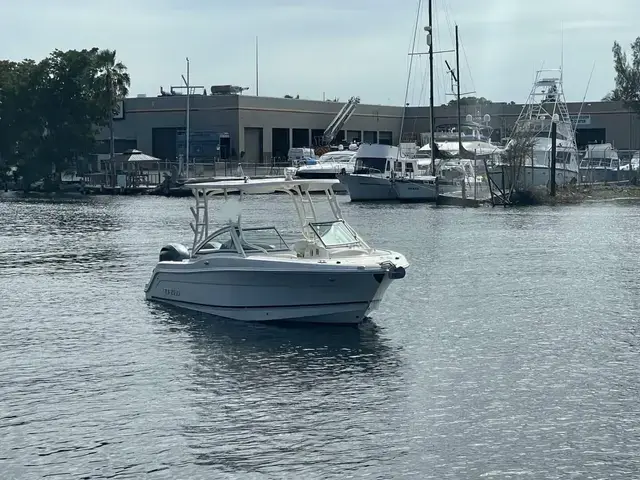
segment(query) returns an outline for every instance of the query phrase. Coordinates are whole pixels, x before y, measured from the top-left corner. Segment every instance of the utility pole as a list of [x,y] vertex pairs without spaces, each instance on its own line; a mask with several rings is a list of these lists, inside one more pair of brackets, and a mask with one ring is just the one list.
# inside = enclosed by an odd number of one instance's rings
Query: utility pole
[[188,56],[186,59],[186,80],[183,76],[183,80],[186,86],[187,91],[186,106],[186,150],[185,154],[186,164],[186,177],[188,180],[189,176],[190,152],[190,85],[190,64]]
[[185,173],[187,178],[189,177],[190,153],[190,99],[192,90],[201,89],[205,90],[205,86],[199,85],[195,86],[190,84],[190,62],[188,57],[186,57],[186,75],[181,75],[184,86],[171,86],[170,91],[172,95],[176,95],[175,91],[178,90],[186,89],[186,121],[185,144],[185,150],[186,169]]
[[555,197],[556,193],[556,159],[557,153],[556,149],[557,133],[557,121],[553,117],[551,127],[551,145],[550,186],[550,196]]
[[258,36],[256,36],[255,43],[255,80],[256,84],[255,86],[256,96],[259,96],[259,53]]

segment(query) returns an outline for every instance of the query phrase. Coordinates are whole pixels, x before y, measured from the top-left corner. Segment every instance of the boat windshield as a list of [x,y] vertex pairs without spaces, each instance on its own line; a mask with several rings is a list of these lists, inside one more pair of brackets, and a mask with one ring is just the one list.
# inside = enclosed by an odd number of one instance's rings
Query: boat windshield
[[291,250],[275,227],[265,227],[243,228],[241,229],[237,226],[229,226],[220,229],[209,236],[207,240],[195,253],[200,253],[205,254],[223,252],[239,252],[231,234],[231,229],[233,228],[237,238],[239,238],[242,249],[246,252],[253,252],[260,251],[273,252]]
[[[557,149],[556,154],[556,163],[559,164],[566,164],[571,163],[571,159],[572,155],[570,151],[560,150],[562,149]],[[547,153],[547,157],[549,162],[551,162],[551,150],[549,149]]]
[[353,155],[348,154],[344,154],[330,155],[326,154],[319,157],[318,163],[327,163],[331,164],[336,163],[348,163],[353,159]]
[[325,247],[329,247],[353,245],[359,243],[359,240],[356,233],[352,230],[342,221],[334,221],[332,222],[319,222],[311,223],[310,226],[321,241]]
[[355,173],[381,173],[385,172],[385,170],[387,159],[385,158],[359,157],[356,160]]

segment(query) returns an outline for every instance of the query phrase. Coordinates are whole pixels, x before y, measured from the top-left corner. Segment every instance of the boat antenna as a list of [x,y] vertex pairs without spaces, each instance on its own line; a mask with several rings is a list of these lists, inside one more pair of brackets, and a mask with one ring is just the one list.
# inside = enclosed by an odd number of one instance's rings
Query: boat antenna
[[[421,9],[422,9],[422,0],[418,0],[418,4],[417,9],[413,32],[413,36],[411,46],[411,51],[409,55],[410,59],[405,92],[403,111],[401,120],[399,145],[402,143],[402,137],[404,126],[407,107],[410,84],[413,61],[415,54],[415,48],[417,37],[418,27]],[[400,148],[398,148],[397,156],[396,160],[398,160],[400,153]],[[395,170],[395,164],[394,166],[394,172]]]
[[594,61],[588,80],[583,97],[579,111],[576,121],[575,126],[573,129],[573,132],[574,140],[576,135],[577,127],[579,124],[580,119],[583,108],[586,98],[587,94],[595,67],[595,61]]
[[560,79],[561,83],[563,79],[563,75],[564,55],[564,37],[563,26],[563,22],[561,22],[561,48],[560,75]]

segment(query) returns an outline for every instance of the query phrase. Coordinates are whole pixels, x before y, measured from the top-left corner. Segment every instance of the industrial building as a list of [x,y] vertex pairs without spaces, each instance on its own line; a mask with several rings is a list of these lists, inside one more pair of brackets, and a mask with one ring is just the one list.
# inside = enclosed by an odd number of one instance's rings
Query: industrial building
[[[190,156],[193,160],[232,159],[242,158],[244,162],[269,163],[274,160],[286,158],[290,147],[303,147],[314,145],[343,106],[345,102],[321,101],[241,95],[229,85],[229,95],[219,85],[213,94],[189,95]],[[123,101],[119,114],[113,119],[116,154],[131,148],[136,148],[161,159],[174,160],[185,153],[187,116],[187,95],[169,95],[164,92],[161,96],[128,98]],[[420,139],[420,133],[429,132],[429,108],[406,106],[403,131],[401,136],[403,106],[392,106],[357,104],[354,112],[338,133],[335,140],[348,142],[354,139],[365,142],[395,144],[401,140]],[[620,150],[640,150],[640,118],[618,102],[592,102],[583,104],[568,103],[569,112],[576,121],[580,112],[577,139],[580,148],[589,143],[610,142]],[[461,106],[461,116],[483,117],[488,114],[494,131],[493,139],[497,141],[508,134],[523,106],[514,104],[494,103],[482,106]],[[457,122],[456,107],[435,107],[435,125]],[[109,130],[103,129],[99,135],[99,154],[109,154]]]

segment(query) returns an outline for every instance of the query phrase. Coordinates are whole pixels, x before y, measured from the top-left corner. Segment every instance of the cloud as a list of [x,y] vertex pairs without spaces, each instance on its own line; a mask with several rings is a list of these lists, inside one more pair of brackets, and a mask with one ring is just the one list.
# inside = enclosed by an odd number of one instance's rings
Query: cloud
[[[132,93],[156,94],[160,85],[180,84],[186,56],[190,57],[192,81],[205,85],[232,83],[255,89],[255,36],[260,37],[260,94],[276,96],[299,93],[301,97],[321,98],[322,94],[344,98],[358,94],[365,103],[404,103],[409,48],[417,4],[416,0],[323,0],[238,0],[231,2],[197,0],[186,3],[175,0],[107,0],[51,2],[34,0],[27,2],[4,2],[0,25],[0,40],[4,55],[12,59],[41,58],[54,49],[99,47],[116,49],[121,60],[128,66],[132,77]],[[610,0],[605,10],[597,0],[582,0],[578,3],[553,0],[522,1],[506,0],[434,0],[435,46],[441,49],[453,49],[453,24],[459,24],[463,50],[461,65],[462,89],[490,99],[523,101],[528,93],[534,70],[544,62],[548,66],[559,66],[564,42],[565,89],[569,100],[581,100],[594,59],[596,64],[588,98],[598,99],[613,87],[611,48],[614,39],[627,46],[638,33],[629,20],[640,16],[640,3],[635,0]],[[411,103],[425,103],[426,58],[415,59],[411,85]],[[437,103],[448,100],[449,81],[444,66],[444,58],[454,65],[451,53],[436,58]],[[426,5],[418,25],[427,25]],[[421,30],[422,49],[426,40]]]

